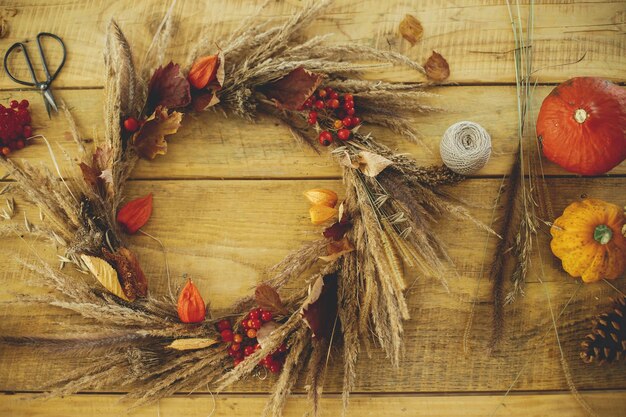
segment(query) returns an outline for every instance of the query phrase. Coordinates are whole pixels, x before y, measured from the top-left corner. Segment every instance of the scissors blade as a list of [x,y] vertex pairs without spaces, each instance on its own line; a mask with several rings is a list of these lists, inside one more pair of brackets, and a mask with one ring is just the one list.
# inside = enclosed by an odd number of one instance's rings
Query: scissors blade
[[58,108],[55,102],[54,98],[50,89],[46,89],[42,91],[43,96],[46,103],[46,107],[48,112],[49,118],[51,109],[55,111],[56,112],[58,112]]

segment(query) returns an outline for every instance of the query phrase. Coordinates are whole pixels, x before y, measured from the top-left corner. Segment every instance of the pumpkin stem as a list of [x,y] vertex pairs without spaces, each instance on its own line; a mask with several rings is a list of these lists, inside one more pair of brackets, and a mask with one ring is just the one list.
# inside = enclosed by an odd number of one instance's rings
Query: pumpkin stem
[[604,245],[610,242],[613,236],[613,232],[611,228],[606,225],[602,224],[596,227],[594,231],[594,240],[603,245]]
[[585,109],[580,108],[575,111],[574,118],[578,123],[582,124],[587,119],[588,115],[588,114]]

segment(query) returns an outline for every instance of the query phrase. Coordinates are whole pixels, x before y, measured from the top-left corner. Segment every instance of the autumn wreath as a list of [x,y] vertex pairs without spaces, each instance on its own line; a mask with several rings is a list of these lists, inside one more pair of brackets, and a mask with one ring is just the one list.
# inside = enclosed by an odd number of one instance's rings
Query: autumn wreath
[[[17,190],[40,209],[47,220],[44,225],[15,225],[3,229],[4,234],[16,232],[44,237],[62,249],[62,266],[72,265],[98,279],[84,279],[45,263],[23,263],[55,291],[45,299],[30,299],[70,309],[93,321],[93,326],[81,329],[80,347],[91,346],[88,365],[53,385],[51,395],[63,395],[122,381],[133,390],[127,395],[140,405],[181,390],[208,386],[219,392],[237,380],[265,369],[278,375],[265,413],[278,414],[298,376],[305,372],[315,411],[321,396],[327,358],[333,346],[341,349],[344,366],[344,405],[355,382],[355,364],[363,346],[383,348],[394,367],[400,366],[404,321],[410,317],[405,297],[405,270],[444,282],[451,271],[445,246],[433,227],[437,217],[448,216],[467,220],[486,229],[440,188],[464,179],[443,166],[421,167],[409,156],[395,153],[366,132],[367,124],[379,124],[410,140],[419,140],[407,117],[410,113],[435,111],[422,100],[429,82],[393,83],[358,78],[361,71],[373,71],[393,65],[404,65],[435,81],[444,81],[450,70],[442,56],[434,53],[424,68],[402,55],[359,45],[326,45],[322,36],[299,42],[301,32],[323,9],[328,2],[314,2],[279,25],[269,22],[247,21],[227,39],[218,42],[206,36],[190,53],[188,65],[161,62],[170,36],[172,14],[166,16],[140,67],[135,66],[130,46],[115,21],[108,26],[105,53],[105,130],[101,141],[87,150],[69,112],[65,109],[78,150],[80,175],[64,179],[47,170],[3,157],[0,161],[16,180]],[[151,194],[123,205],[125,184],[139,158],[152,159],[167,152],[167,137],[176,133],[186,112],[198,112],[211,109],[253,121],[262,113],[272,115],[289,127],[294,136],[321,153],[327,146],[342,169],[345,188],[343,201],[330,189],[307,190],[312,223],[322,226],[319,239],[307,243],[274,266],[253,293],[226,311],[211,311],[190,279],[178,295],[158,296],[149,293],[150,282],[158,277],[146,277],[124,235],[139,232],[150,216],[153,202]],[[287,283],[302,282],[298,291],[282,291]]]

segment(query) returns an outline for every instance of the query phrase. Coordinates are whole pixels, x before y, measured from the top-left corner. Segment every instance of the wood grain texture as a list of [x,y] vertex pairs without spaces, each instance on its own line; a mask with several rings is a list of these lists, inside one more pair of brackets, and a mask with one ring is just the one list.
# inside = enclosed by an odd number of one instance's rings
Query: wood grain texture
[[[574,297],[558,323],[559,336],[576,385],[601,416],[621,416],[626,405],[626,376],[623,363],[612,367],[585,366],[578,358],[579,343],[590,328],[590,317],[606,308],[616,292],[605,284],[581,286],[562,271],[558,261],[550,253],[546,233],[540,234],[525,297],[506,309],[507,326],[503,344],[492,355],[487,352],[492,306],[489,283],[483,276],[493,255],[496,240],[466,223],[448,220],[437,226],[448,246],[460,276],[450,276],[450,293],[434,280],[415,277],[407,294],[412,319],[406,323],[406,353],[400,369],[393,370],[379,351],[358,363],[356,392],[348,416],[488,416],[502,401],[502,392],[514,389],[496,415],[539,417],[548,415],[581,416],[585,414],[567,391],[547,302],[558,312]],[[129,198],[154,192],[156,209],[145,230],[161,239],[168,248],[174,282],[181,283],[183,272],[192,275],[204,297],[216,308],[226,307],[265,277],[267,268],[303,242],[315,238],[321,231],[310,224],[302,191],[318,186],[342,190],[335,162],[296,144],[286,129],[268,118],[253,124],[210,114],[186,117],[180,132],[170,142],[168,155],[153,162],[139,162],[128,188]],[[439,163],[438,143],[447,126],[462,119],[482,124],[492,135],[494,151],[490,163],[474,178],[450,190],[464,199],[475,216],[488,224],[503,175],[509,172],[517,144],[517,117],[512,50],[513,39],[505,0],[431,0],[355,1],[336,0],[325,15],[313,23],[306,36],[333,33],[330,42],[354,42],[402,52],[422,63],[434,49],[444,55],[452,68],[450,82],[460,84],[433,89],[440,96],[428,99],[446,112],[413,118],[426,147],[410,144],[382,129],[372,129],[380,140],[400,152],[410,152],[420,164]],[[64,38],[69,51],[67,65],[54,85],[56,98],[66,100],[87,139],[102,136],[102,51],[107,21],[115,16],[128,37],[139,62],[170,1],[38,0],[0,0],[0,50],[45,30]],[[620,0],[538,0],[535,11],[534,65],[540,83],[553,84],[574,76],[591,75],[626,82],[626,4]],[[57,308],[15,305],[16,294],[44,293],[15,258],[55,260],[55,252],[45,243],[15,238],[1,239],[0,248],[6,259],[0,273],[0,334],[66,336],[68,323],[84,323],[80,318]],[[189,46],[199,37],[202,26],[210,23],[209,35],[218,40],[254,12],[259,0],[179,0],[175,6],[176,28],[168,57],[182,63]],[[0,345],[0,392],[38,391],[86,361],[80,352],[62,352]],[[77,395],[45,402],[29,401],[30,394],[0,395],[0,416],[76,416],[125,415],[126,406],[117,402],[119,387],[110,386],[107,393]],[[546,171],[556,214],[574,200],[592,196],[625,205],[626,163],[619,166],[607,177],[580,179],[547,162]],[[49,138],[68,178],[76,174],[58,147],[73,152],[62,115],[48,120],[38,93],[19,90],[3,72],[0,76],[0,104],[19,97],[31,100],[35,131]],[[252,379],[233,386],[229,392],[217,398],[216,415],[259,415],[272,381]],[[207,416],[213,401],[204,393],[178,395],[130,413],[137,416]],[[163,256],[157,244],[145,237],[135,236],[130,239],[145,269],[153,294],[166,293]],[[340,415],[341,357],[333,354],[325,386],[324,415]],[[407,12],[417,17],[425,28],[424,39],[412,47],[397,34],[397,26]],[[272,1],[262,14],[269,18],[286,18],[303,5],[301,0]],[[34,144],[13,157],[50,165],[50,156],[39,138]],[[285,416],[301,415],[308,410],[301,380],[286,410]],[[419,80],[419,75],[396,68],[365,77],[407,81]],[[474,298],[476,315],[467,353],[463,348],[463,333]],[[38,212],[18,199],[16,214],[37,223]],[[534,92],[534,111],[553,86],[538,85]],[[494,228],[499,230],[503,207],[497,207]],[[51,43],[50,56],[53,65],[59,58]],[[626,291],[626,281],[616,280],[617,290]],[[14,62],[18,71],[25,69],[20,59]]]
[[[334,33],[333,42],[354,42],[403,52],[418,62],[424,62],[434,48],[446,57],[452,69],[450,81],[464,83],[498,83],[515,81],[512,57],[513,37],[505,0],[457,0],[449,3],[438,0],[386,1],[368,0],[357,3],[341,0],[334,3],[307,31],[307,35]],[[8,34],[2,42],[7,44],[31,38],[39,31],[54,32],[64,39],[69,50],[68,61],[61,77],[54,83],[58,86],[90,87],[103,85],[102,51],[106,26],[110,18],[116,18],[130,41],[137,59],[141,60],[156,28],[171,1],[157,0],[136,2],[99,0],[2,0],[0,10]],[[624,81],[626,77],[626,10],[622,1],[605,0],[582,2],[542,0],[536,2],[534,56],[539,78],[544,82],[563,81],[573,75],[593,75]],[[185,0],[175,5],[176,27],[169,57],[181,63],[189,46],[199,38],[203,25],[210,26],[209,34],[218,43],[262,2],[253,0],[221,0],[217,1]],[[406,13],[414,14],[424,25],[424,39],[413,47],[398,35],[399,23]],[[261,15],[271,18],[286,18],[303,4],[295,0],[271,2]],[[397,69],[384,73],[385,77],[398,80],[417,80],[417,74]],[[4,73],[0,81],[0,88],[16,88]],[[25,70],[21,60],[17,60],[15,68]],[[584,56],[584,60],[574,65],[562,66],[577,61]]]
[[[337,178],[341,175],[337,163],[323,152],[321,156],[307,146],[297,143],[287,129],[270,118],[265,118],[254,124],[234,117],[228,118],[213,112],[185,115],[182,127],[176,135],[169,138],[168,154],[151,161],[140,161],[133,174],[134,179],[191,179],[214,178],[234,179],[245,178]],[[377,126],[370,129],[379,140],[399,152],[410,153],[420,165],[440,164],[439,143],[447,127],[461,120],[470,120],[481,124],[491,134],[493,150],[489,163],[476,176],[500,176],[509,174],[518,144],[516,95],[514,86],[495,86],[489,87],[465,86],[461,87],[440,87],[432,90],[437,96],[426,100],[444,111],[428,115],[416,115],[411,121],[422,136],[423,145],[410,143],[403,138]],[[102,90],[63,90],[56,93],[59,99],[65,100],[77,122],[79,129],[86,139],[101,138],[103,130],[102,101]],[[68,134],[68,123],[62,114],[48,120],[39,93],[20,93],[31,102],[35,133],[45,135],[52,144],[60,163],[71,170],[66,175],[76,175],[75,164],[62,158],[59,146],[72,155],[76,147]],[[47,147],[41,139],[37,139],[25,150],[16,152],[14,157],[52,166]],[[573,175],[543,158],[545,175]],[[539,86],[534,93],[534,108],[538,109],[544,97],[551,91],[552,87]],[[626,161],[611,171],[612,176],[626,174]],[[0,92],[0,102],[7,102],[14,96],[15,92]]]
[[[531,417],[544,417],[548,415],[579,417],[585,416],[571,395],[563,393],[540,394],[514,394],[505,399],[498,395],[464,395],[436,396],[428,395],[410,396],[388,395],[352,395],[347,417],[379,417],[381,409],[387,417],[482,417],[488,416]],[[213,400],[208,394],[187,396],[179,395],[162,400],[157,404],[127,412],[126,406],[119,402],[120,395],[76,395],[61,399],[43,401],[34,400],[27,394],[0,396],[0,414],[9,417],[48,417],[61,415],[65,417],[93,417],[126,415],[130,417],[178,416],[195,417],[205,417],[214,409],[213,417],[250,416],[259,414],[265,404],[265,398],[261,396],[221,395]],[[602,391],[583,394],[601,417],[621,417],[626,406],[626,391]],[[310,407],[303,396],[294,395],[288,400],[283,417],[301,417]],[[322,410],[320,417],[337,417],[341,412],[341,399],[336,396],[326,396],[321,400]]]
[[[406,353],[401,369],[391,370],[382,354],[376,353],[370,360],[364,356],[358,367],[357,392],[457,392],[506,390],[520,370],[524,370],[515,390],[553,390],[566,389],[559,362],[547,301],[549,294],[554,310],[559,311],[578,288],[578,284],[561,271],[558,261],[550,255],[545,240],[538,242],[544,258],[535,260],[525,297],[505,310],[508,322],[503,345],[492,356],[487,353],[491,312],[490,286],[484,277],[479,290],[474,329],[467,355],[463,350],[463,333],[483,262],[482,251],[487,238],[484,233],[465,223],[446,221],[437,229],[447,243],[460,275],[450,278],[450,294],[435,280],[415,277],[407,294],[412,318],[406,325]],[[316,237],[320,231],[308,221],[308,205],[301,192],[314,186],[341,190],[339,181],[232,181],[132,181],[129,185],[129,198],[151,192],[155,195],[154,213],[145,230],[160,238],[168,248],[173,278],[180,284],[182,273],[190,273],[206,300],[218,308],[224,307],[243,294],[264,277],[264,270],[302,242]],[[590,328],[589,318],[609,305],[608,297],[617,294],[605,284],[582,286],[559,323],[559,334],[577,385],[582,389],[626,388],[626,375],[620,366],[602,368],[583,364],[578,358],[579,344]],[[52,362],[42,350],[2,346],[0,350],[0,390],[37,390],[85,361],[79,355],[57,351]],[[58,309],[22,307],[5,304],[0,330],[2,334],[39,334],[51,336],[64,334],[64,321],[80,322],[76,317]],[[626,179],[579,179],[553,178],[550,182],[555,209],[559,213],[571,201],[585,195],[615,200],[615,195],[626,186]],[[454,189],[455,194],[464,196],[476,217],[488,223],[500,180],[468,180]],[[152,292],[162,295],[166,290],[162,254],[156,244],[145,237],[133,236],[130,240],[144,266]],[[29,292],[28,275],[16,262],[9,262],[2,271],[3,301],[11,300],[13,292]],[[3,241],[11,259],[17,256],[35,259],[28,246],[16,238]],[[333,360],[326,387],[329,392],[341,391],[341,375],[338,355]],[[266,391],[269,383],[253,380],[234,386],[236,392]],[[53,253],[39,244],[33,249],[47,259],[53,259]],[[487,263],[493,256],[494,239],[488,239]],[[545,271],[544,284],[539,283],[541,260]],[[622,280],[615,283],[622,291],[626,289]],[[36,223],[36,211],[27,215]],[[24,207],[18,200],[18,217]]]

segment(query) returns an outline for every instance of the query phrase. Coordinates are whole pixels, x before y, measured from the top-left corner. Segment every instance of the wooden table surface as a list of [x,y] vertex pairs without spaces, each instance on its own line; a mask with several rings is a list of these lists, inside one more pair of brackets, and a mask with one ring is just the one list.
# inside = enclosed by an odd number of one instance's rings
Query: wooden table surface
[[[443,221],[440,227],[460,273],[447,293],[437,281],[421,280],[412,284],[408,296],[412,318],[406,325],[406,350],[401,369],[393,370],[380,353],[361,360],[349,416],[491,416],[585,416],[567,388],[548,308],[547,295],[558,312],[578,289],[558,324],[559,336],[577,388],[600,416],[624,416],[626,412],[626,364],[604,367],[584,365],[578,356],[579,344],[590,328],[589,318],[607,307],[614,290],[603,284],[582,286],[565,274],[549,250],[546,237],[541,235],[533,268],[543,262],[546,278],[542,284],[533,270],[524,297],[507,309],[507,332],[499,350],[487,353],[492,305],[486,278],[479,287],[475,321],[468,352],[463,350],[463,333],[483,262],[490,263],[496,241],[466,224]],[[152,162],[140,162],[128,187],[129,197],[154,192],[155,209],[146,231],[159,237],[168,248],[172,275],[192,274],[203,295],[215,306],[226,306],[263,279],[264,270],[318,232],[307,219],[308,204],[300,193],[315,186],[342,190],[337,164],[295,143],[285,128],[268,119],[255,124],[211,114],[186,117],[179,133],[170,141],[168,154]],[[332,42],[346,41],[397,50],[422,63],[434,48],[449,60],[453,85],[436,88],[432,102],[445,108],[447,112],[414,118],[428,149],[407,143],[382,129],[375,129],[382,141],[426,164],[439,163],[438,144],[444,129],[458,120],[473,120],[483,125],[493,137],[493,157],[479,174],[451,190],[466,199],[473,213],[487,224],[503,175],[509,173],[517,143],[517,116],[512,33],[505,0],[338,0],[306,33],[333,33]],[[103,51],[105,27],[113,16],[125,32],[137,56],[141,57],[170,2],[163,0],[0,0],[1,50],[42,30],[61,35],[68,47],[68,60],[55,85],[55,95],[71,108],[83,133],[93,138],[103,135]],[[626,81],[626,3],[622,0],[559,1],[540,0],[535,5],[534,62],[539,82],[534,93],[535,110],[553,85],[576,75],[600,76],[620,82]],[[62,352],[52,355],[30,349],[0,346],[0,416],[109,416],[125,414],[119,387],[44,402],[30,399],[50,382],[85,362],[80,356]],[[5,260],[0,272],[0,335],[63,335],[65,323],[81,320],[61,309],[26,307],[10,303],[17,293],[31,292],[29,276],[14,258],[39,256],[54,262],[54,251],[41,242],[4,238],[0,245]],[[197,38],[202,25],[210,23],[218,33],[227,33],[254,10],[257,2],[250,0],[179,0],[175,7],[176,31],[170,57],[179,63]],[[583,196],[593,196],[626,206],[626,163],[616,168],[609,177],[575,178],[552,164],[545,165],[555,212]],[[0,102],[26,97],[31,101],[34,130],[72,152],[67,125],[61,116],[46,117],[43,105],[37,93],[19,90],[3,73],[0,77]],[[218,396],[214,416],[258,416],[272,381],[251,379]],[[214,402],[206,391],[182,394],[130,412],[134,416],[207,416]],[[161,248],[146,237],[136,236],[131,239],[150,279],[151,292],[162,293],[166,290]],[[324,416],[340,415],[341,363],[333,358],[325,387]],[[397,35],[398,24],[406,13],[414,14],[424,25],[424,40],[413,47]],[[296,0],[275,0],[264,14],[286,18],[302,3]],[[301,383],[286,410],[286,416],[301,416],[308,408]],[[46,146],[39,142],[14,156],[50,164]],[[392,70],[384,76],[397,80],[414,80],[415,74]],[[36,209],[17,201],[17,209],[37,218]],[[626,288],[623,278],[614,285],[623,292]]]

